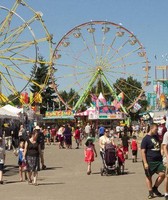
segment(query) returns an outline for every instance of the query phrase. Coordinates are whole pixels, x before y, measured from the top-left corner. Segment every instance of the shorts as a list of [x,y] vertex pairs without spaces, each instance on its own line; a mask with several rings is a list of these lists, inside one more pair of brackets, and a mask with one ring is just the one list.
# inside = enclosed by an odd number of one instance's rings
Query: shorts
[[123,152],[126,153],[128,152],[128,147],[123,147]]
[[137,150],[132,150],[132,154],[133,156],[137,156]]
[[22,165],[22,161],[19,160],[18,163],[18,164],[21,168]]
[[162,161],[156,161],[154,162],[148,162],[148,164],[149,168],[147,169],[144,168],[145,172],[145,175],[148,177],[150,177],[156,173],[159,174],[157,173],[164,172],[164,174],[166,170],[165,166],[164,166]]
[[4,164],[0,164],[0,171],[3,171],[4,167]]
[[168,177],[168,170],[167,163],[163,162],[163,164],[165,167],[165,176]]

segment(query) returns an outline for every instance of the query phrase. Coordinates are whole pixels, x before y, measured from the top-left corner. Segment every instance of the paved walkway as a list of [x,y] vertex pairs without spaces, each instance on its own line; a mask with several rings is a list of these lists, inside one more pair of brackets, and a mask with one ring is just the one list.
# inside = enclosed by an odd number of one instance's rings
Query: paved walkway
[[[4,178],[5,184],[0,186],[0,191],[1,199],[6,200],[49,200],[87,200],[103,200],[101,199],[110,200],[138,200],[147,199],[147,191],[145,185],[145,179],[144,173],[142,167],[140,156],[138,155],[139,158],[137,163],[132,163],[131,159],[126,160],[126,170],[129,174],[117,176],[101,176],[100,174],[101,160],[99,154],[92,166],[92,173],[90,176],[86,175],[86,171],[87,167],[85,161],[84,163],[83,146],[81,149],[63,150],[58,149],[58,145],[52,145],[50,146],[46,146],[45,157],[47,168],[47,170],[40,171],[38,180],[39,186],[28,185],[27,182],[19,182],[18,170],[17,165],[17,157],[14,156],[12,152],[7,152],[6,168],[6,172]],[[160,188],[160,191],[163,192],[163,184]],[[156,200],[165,198],[155,198]],[[98,152],[98,145],[96,145],[97,150]]]

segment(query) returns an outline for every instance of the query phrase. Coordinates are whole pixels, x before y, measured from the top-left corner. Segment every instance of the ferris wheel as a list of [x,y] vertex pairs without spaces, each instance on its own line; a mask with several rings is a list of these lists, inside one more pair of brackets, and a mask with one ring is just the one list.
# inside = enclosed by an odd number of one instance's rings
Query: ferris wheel
[[[0,6],[0,103],[7,103],[12,101],[17,98],[19,98],[21,93],[25,91],[29,91],[32,84],[39,88],[39,93],[44,89],[50,76],[50,72],[52,67],[51,59],[52,47],[52,37],[49,33],[42,18],[43,14],[39,11],[36,11],[31,7],[23,0],[16,0],[10,9],[4,6]],[[44,64],[48,66],[48,71],[43,79],[42,83],[35,82],[34,76],[37,71],[40,64]],[[46,59],[39,59],[42,55]]]
[[[113,99],[117,99],[120,92],[122,92],[127,99],[129,99],[130,104],[126,108],[122,107],[123,111],[126,112],[139,100],[144,93],[145,87],[149,85],[149,72],[150,68],[145,49],[136,36],[130,31],[121,25],[106,21],[90,21],[76,26],[63,36],[56,46],[53,56],[55,64],[55,72],[53,75],[53,85],[55,83],[55,90],[58,95],[60,100],[70,109],[78,110],[80,107],[88,97],[92,88],[99,82],[103,82],[102,86],[102,93],[104,84],[108,87]],[[75,98],[75,94],[69,101],[65,101],[61,94],[63,90],[67,91],[73,88],[80,97],[74,106],[70,106],[70,102]],[[132,77],[141,83],[142,87],[137,87],[126,81],[128,77]],[[130,92],[133,97],[128,93],[123,90],[123,85],[129,87]],[[120,83],[116,81],[120,79]]]

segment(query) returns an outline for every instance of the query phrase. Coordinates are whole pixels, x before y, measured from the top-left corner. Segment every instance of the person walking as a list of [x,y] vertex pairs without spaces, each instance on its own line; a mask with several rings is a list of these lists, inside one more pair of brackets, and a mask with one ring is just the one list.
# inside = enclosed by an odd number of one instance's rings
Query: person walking
[[87,125],[85,127],[85,137],[88,138],[86,137],[90,136],[91,131],[91,127],[89,123],[87,123]]
[[0,184],[3,184],[3,174],[5,159],[5,146],[3,140],[2,136],[1,138],[0,136]]
[[77,127],[74,134],[74,137],[77,145],[76,149],[79,149],[80,139],[81,134],[80,133],[80,129],[81,128]]
[[[38,132],[39,131],[35,130],[31,133],[30,138],[27,142],[26,140],[25,146],[24,155],[23,159],[26,160],[27,164],[28,178],[28,182],[29,184],[34,183],[32,184],[36,186],[38,185],[37,182],[38,171],[40,170],[39,163],[39,158],[41,154],[41,151],[40,144],[37,142]],[[33,175],[33,181],[32,178],[32,173]]]
[[159,126],[158,127],[158,136],[161,143],[163,140],[164,135],[167,131],[166,124],[166,122],[163,118],[160,122]]
[[38,133],[37,140],[38,144],[40,144],[41,152],[40,160],[41,162],[41,169],[44,170],[46,169],[46,167],[44,159],[45,144],[45,138],[44,133],[43,133],[41,128],[37,125],[35,128],[35,131],[36,129]]
[[51,138],[54,146],[56,143],[56,136],[57,130],[55,126],[53,125],[52,124],[51,133]]
[[72,149],[72,130],[69,126],[68,124],[64,126],[66,127],[65,128],[63,134],[65,138],[65,141],[66,149]]
[[65,128],[61,125],[59,129],[58,130],[57,135],[59,142],[59,149],[62,149],[60,148],[64,149],[65,148],[64,145],[64,137],[63,133]]
[[12,138],[11,129],[9,123],[5,123],[4,126],[3,131],[5,139],[5,145],[8,151],[12,150],[11,149],[12,143]]
[[130,139],[128,135],[127,136],[127,132],[124,132],[124,134],[121,138],[123,149],[124,155],[126,160],[127,158],[128,160],[128,155],[129,149]]
[[132,152],[132,160],[133,164],[135,162],[137,162],[137,158],[138,148],[137,137],[134,135],[131,141],[131,144],[130,144]]
[[[141,154],[146,177],[146,181],[147,187],[149,191],[148,199],[150,199],[154,198],[154,194],[159,197],[162,197],[162,195],[158,190],[159,185],[162,183],[165,177],[165,168],[162,161],[161,148],[159,147],[161,147],[157,134],[158,129],[158,125],[156,124],[151,124],[150,126],[150,130],[147,134],[142,140],[141,145]],[[152,177],[156,172],[158,175],[158,176],[152,188]]]
[[114,138],[112,137],[111,139],[109,136],[109,131],[107,128],[104,133],[104,135],[102,135],[99,139],[100,153],[100,155],[103,161],[104,153],[105,147],[105,143],[106,144],[112,143],[114,146]]
[[95,147],[93,143],[94,141],[94,139],[90,137],[89,137],[86,139],[84,152],[85,158],[85,162],[87,162],[87,175],[90,175],[91,173],[91,164],[94,160],[94,154],[96,158],[97,157],[97,153]]
[[27,180],[26,171],[27,169],[26,162],[27,161],[23,160],[24,152],[24,143],[25,145],[24,141],[20,141],[19,145],[18,154],[18,158],[19,172],[20,179],[21,183],[24,179],[23,178],[23,173],[24,175],[25,180]]
[[100,125],[99,129],[98,130],[98,136],[99,138],[104,135],[105,129],[103,125]]
[[18,132],[19,141],[21,141],[23,139],[23,135],[26,130],[25,129],[23,124],[21,124]]
[[163,163],[166,168],[165,175],[165,200],[168,200],[168,131],[164,134],[163,139],[162,145],[163,151]]

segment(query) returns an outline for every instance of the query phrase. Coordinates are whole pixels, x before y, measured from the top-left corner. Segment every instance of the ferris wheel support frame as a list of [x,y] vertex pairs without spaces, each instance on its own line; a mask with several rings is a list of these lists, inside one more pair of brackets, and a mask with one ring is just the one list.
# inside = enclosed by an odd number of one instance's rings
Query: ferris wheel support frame
[[[115,90],[111,85],[104,74],[102,69],[100,68],[98,68],[96,72],[89,82],[87,87],[85,91],[81,97],[79,99],[73,109],[73,110],[77,111],[75,110],[78,110],[82,103],[85,101],[89,94],[90,89],[93,85],[99,75],[102,77],[103,77],[104,82],[108,85],[107,86],[109,89],[113,97],[119,102],[119,97],[116,95]],[[128,113],[123,105],[120,102],[120,105],[122,109],[125,114],[129,114]]]
[[81,105],[86,99],[88,96],[90,89],[93,85],[100,73],[98,69],[96,72],[89,82],[87,87],[85,91],[82,96],[80,96],[79,100],[78,100],[73,109],[74,110],[76,110],[74,111],[78,110]]
[[[120,102],[119,99],[119,98],[115,92],[115,88],[114,90],[113,86],[111,86],[111,85],[106,77],[102,71],[101,70],[101,74],[104,80],[104,81],[107,85],[113,97],[119,102]],[[120,105],[122,109],[125,114],[128,114],[128,112],[127,112],[125,107],[120,103]]]

